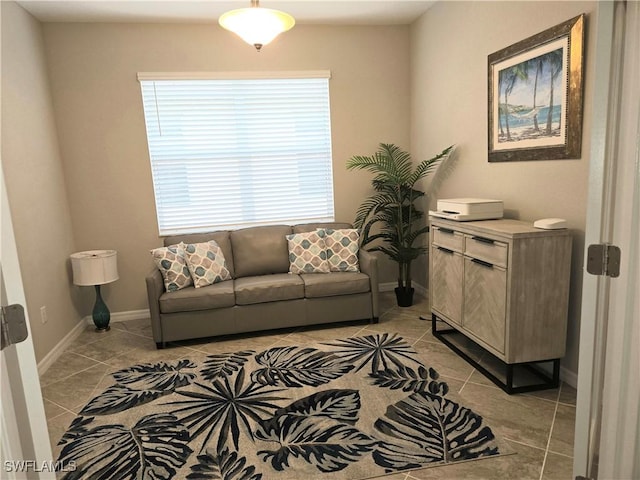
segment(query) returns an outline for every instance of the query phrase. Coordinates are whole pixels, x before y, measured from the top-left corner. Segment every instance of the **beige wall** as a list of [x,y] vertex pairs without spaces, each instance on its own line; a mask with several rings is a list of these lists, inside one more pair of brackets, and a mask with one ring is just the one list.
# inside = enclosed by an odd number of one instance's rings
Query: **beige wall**
[[351,155],[374,153],[379,142],[392,142],[409,148],[409,26],[371,27],[336,27],[299,25],[259,53],[213,23],[208,25],[110,24],[44,24],[47,59],[76,242],[78,250],[111,248],[119,251],[120,281],[105,287],[105,298],[113,313],[147,308],[144,277],[153,267],[148,250],[161,244],[157,231],[152,184],[137,72],[331,70],[332,78],[330,82],[336,217],[338,221],[352,221],[358,205],[369,191],[371,177],[363,172],[347,172],[343,166]]
[[[68,205],[44,54],[41,25],[20,7],[13,2],[1,2],[2,60],[2,126],[2,166],[5,176],[27,305],[36,356],[38,362],[67,335],[80,319],[76,306],[78,291],[71,284],[68,257],[74,250],[71,218]],[[46,306],[49,322],[41,324],[40,306]]]
[[[411,79],[412,101],[411,124],[411,149],[416,158],[430,155],[452,143],[458,146],[455,164],[432,199],[458,197],[503,198],[506,216],[529,221],[546,217],[559,217],[567,219],[574,234],[568,341],[568,350],[562,366],[575,373],[577,368],[580,310],[591,120],[591,103],[597,4],[592,2],[438,2],[411,27]],[[587,13],[586,70],[582,158],[574,160],[487,163],[487,56],[492,53],[580,14]]]

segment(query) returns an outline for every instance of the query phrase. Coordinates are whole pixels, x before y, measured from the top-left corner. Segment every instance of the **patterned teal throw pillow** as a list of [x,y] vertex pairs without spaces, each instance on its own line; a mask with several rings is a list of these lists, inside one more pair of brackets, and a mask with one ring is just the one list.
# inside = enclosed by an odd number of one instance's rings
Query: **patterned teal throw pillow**
[[330,273],[329,265],[327,261],[326,249],[324,239],[324,232],[315,231],[310,232],[287,235],[290,266],[289,272],[294,274],[307,273]]
[[189,244],[185,245],[185,250],[187,265],[193,279],[195,288],[199,288],[223,281],[232,279],[230,272],[227,267],[223,252],[217,243],[213,240],[207,242],[194,244]]
[[359,272],[359,263],[358,259],[359,243],[359,234],[357,229],[318,229],[326,232],[324,237],[327,253],[327,258],[331,272]]
[[193,285],[193,281],[186,263],[184,251],[184,243],[153,249],[151,252],[155,263],[163,277],[166,291],[171,292]]

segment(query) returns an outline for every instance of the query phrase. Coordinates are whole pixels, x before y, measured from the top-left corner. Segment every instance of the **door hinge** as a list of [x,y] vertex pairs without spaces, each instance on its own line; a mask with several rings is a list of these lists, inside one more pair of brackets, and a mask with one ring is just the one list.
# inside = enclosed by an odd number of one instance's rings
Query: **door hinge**
[[621,252],[619,247],[609,244],[594,244],[588,246],[587,261],[587,272],[594,275],[603,275],[611,277],[618,277],[620,274],[620,268]]
[[15,304],[12,305],[0,307],[1,344],[1,349],[23,341],[27,338],[28,334],[24,309],[23,305]]

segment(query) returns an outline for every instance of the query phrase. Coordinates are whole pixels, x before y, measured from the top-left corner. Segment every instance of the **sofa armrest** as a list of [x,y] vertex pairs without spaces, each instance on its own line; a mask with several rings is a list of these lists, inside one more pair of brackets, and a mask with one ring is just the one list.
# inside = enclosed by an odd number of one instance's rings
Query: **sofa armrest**
[[145,277],[146,283],[151,323],[154,340],[157,344],[163,342],[161,325],[160,320],[160,312],[159,301],[160,297],[165,291],[162,275],[158,269],[155,269]]
[[359,261],[360,271],[368,275],[370,279],[370,285],[372,296],[372,305],[373,317],[377,319],[379,316],[379,291],[378,268],[378,260],[376,255],[360,248],[359,253]]

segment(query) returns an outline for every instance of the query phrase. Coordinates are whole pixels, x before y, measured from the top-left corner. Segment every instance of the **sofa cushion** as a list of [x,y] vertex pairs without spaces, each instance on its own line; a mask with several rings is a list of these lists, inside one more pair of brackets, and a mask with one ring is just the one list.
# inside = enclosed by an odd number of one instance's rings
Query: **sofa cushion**
[[164,281],[165,291],[171,292],[179,290],[194,284],[185,260],[184,245],[180,243],[175,245],[153,249],[151,253],[155,263],[162,275]]
[[304,284],[300,276],[287,274],[272,274],[239,278],[234,281],[235,285],[236,303],[239,305],[246,305],[285,300],[304,298]]
[[199,288],[216,283],[231,279],[230,273],[226,266],[225,258],[219,246],[213,239],[207,242],[185,245],[184,249],[188,267],[192,277],[195,288]]
[[289,268],[287,240],[285,236],[292,233],[290,226],[264,226],[241,229],[231,232],[230,237],[234,258],[235,278],[268,274],[287,273]]
[[166,292],[159,298],[160,313],[169,313],[205,310],[218,308],[231,307],[235,305],[235,299],[233,281],[229,280],[200,288],[189,287],[175,292]]
[[325,234],[325,230],[315,230],[317,231],[287,235],[290,267],[289,265],[289,273],[295,274],[306,273],[329,273],[330,269],[327,260],[327,253],[324,238]]
[[314,298],[362,293],[370,292],[370,282],[369,278],[366,274],[354,272],[333,272],[325,275],[305,274],[300,275],[304,283],[305,298]]
[[327,258],[331,272],[359,272],[358,252],[359,250],[359,234],[357,229],[320,229],[325,232],[324,238],[327,252]]
[[225,259],[227,269],[229,270],[231,276],[235,277],[234,269],[233,254],[230,239],[230,232],[226,231],[219,231],[210,233],[188,234],[176,235],[164,237],[164,246],[175,244],[182,242],[186,244],[193,244],[207,242],[213,239],[218,244],[222,251]]

